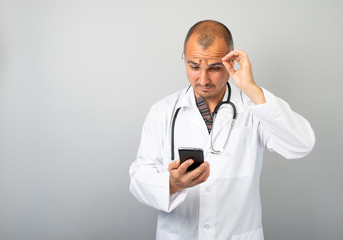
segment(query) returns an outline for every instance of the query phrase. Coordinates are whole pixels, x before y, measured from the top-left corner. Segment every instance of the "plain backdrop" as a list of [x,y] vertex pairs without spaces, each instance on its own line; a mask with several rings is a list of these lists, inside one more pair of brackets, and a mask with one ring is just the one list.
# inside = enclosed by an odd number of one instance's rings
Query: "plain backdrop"
[[160,99],[188,85],[181,56],[184,38],[188,30],[195,22],[205,19],[215,19],[227,25],[233,34],[235,47],[247,51],[252,63],[255,82],[287,101],[293,109],[307,118],[315,130],[317,142],[314,149],[307,157],[297,160],[287,160],[274,153],[266,152],[261,179],[261,190],[265,239],[270,240],[343,240],[342,107],[343,2],[339,0],[313,1],[292,0],[256,1],[162,1],[70,0],[0,0],[0,240],[117,240],[154,239],[156,226],[156,210],[141,204],[129,193],[129,166],[135,158],[140,138],[142,124],[151,105]]

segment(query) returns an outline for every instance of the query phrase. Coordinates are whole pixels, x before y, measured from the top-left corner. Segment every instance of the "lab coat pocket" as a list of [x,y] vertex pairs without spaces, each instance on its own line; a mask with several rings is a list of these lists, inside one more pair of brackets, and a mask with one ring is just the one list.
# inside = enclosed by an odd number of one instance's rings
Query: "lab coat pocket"
[[213,177],[218,178],[237,178],[251,176],[252,174],[251,158],[249,140],[249,127],[240,127],[238,128],[233,128],[228,140],[227,144],[223,152],[213,156],[213,160],[211,164],[211,173]]
[[237,235],[235,235],[230,239],[233,240],[262,240],[264,239],[262,227],[259,227],[259,228],[253,231],[252,231]]

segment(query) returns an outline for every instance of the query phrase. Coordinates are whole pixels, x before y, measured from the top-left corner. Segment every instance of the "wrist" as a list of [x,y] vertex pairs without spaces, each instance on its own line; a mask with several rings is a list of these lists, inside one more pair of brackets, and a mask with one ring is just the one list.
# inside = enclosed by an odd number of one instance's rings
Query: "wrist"
[[242,89],[242,90],[250,99],[255,105],[266,103],[266,98],[265,100],[264,94],[261,88],[255,84],[245,89]]
[[175,187],[175,183],[174,185],[170,176],[169,179],[169,187],[170,195],[171,195],[181,190],[181,189],[176,186]]
[[170,189],[169,187],[170,191],[170,195],[171,195],[181,190],[182,189],[177,188],[173,186],[172,185],[170,182]]

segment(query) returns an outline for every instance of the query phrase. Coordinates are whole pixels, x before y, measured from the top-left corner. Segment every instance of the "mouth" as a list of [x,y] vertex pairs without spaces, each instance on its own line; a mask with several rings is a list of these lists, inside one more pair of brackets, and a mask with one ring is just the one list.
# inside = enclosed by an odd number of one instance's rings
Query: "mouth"
[[204,92],[206,92],[210,91],[213,86],[198,86],[198,89]]

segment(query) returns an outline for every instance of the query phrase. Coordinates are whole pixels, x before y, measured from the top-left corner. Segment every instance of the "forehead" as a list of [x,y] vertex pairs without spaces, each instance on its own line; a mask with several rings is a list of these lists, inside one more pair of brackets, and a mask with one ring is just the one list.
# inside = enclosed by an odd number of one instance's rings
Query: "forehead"
[[225,56],[228,52],[228,48],[224,39],[219,37],[216,37],[211,45],[205,49],[204,48],[198,41],[200,35],[194,34],[189,39],[185,47],[185,54],[186,56],[190,56],[208,58],[221,58]]

